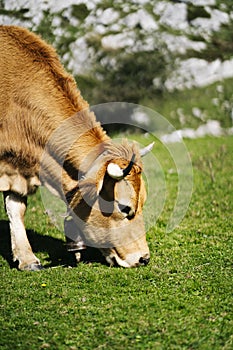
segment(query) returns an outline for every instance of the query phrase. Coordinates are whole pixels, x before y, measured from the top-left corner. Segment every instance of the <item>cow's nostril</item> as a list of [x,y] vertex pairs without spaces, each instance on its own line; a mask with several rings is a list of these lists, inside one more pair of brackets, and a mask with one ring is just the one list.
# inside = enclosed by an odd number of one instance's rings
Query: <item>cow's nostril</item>
[[119,203],[118,206],[121,212],[125,213],[125,214],[129,215],[129,214],[131,211],[131,207],[127,206],[128,205],[123,205]]
[[142,265],[147,265],[149,263],[150,259],[150,258],[141,257],[139,260],[139,263]]
[[121,212],[127,215],[128,216],[126,216],[129,220],[133,218],[135,214],[134,210],[129,206],[118,203],[118,206]]

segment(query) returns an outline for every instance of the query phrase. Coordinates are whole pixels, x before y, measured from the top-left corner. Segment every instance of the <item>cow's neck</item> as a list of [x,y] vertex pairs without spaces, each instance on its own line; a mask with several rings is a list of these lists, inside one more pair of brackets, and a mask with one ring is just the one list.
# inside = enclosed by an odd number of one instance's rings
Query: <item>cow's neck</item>
[[87,109],[85,109],[68,118],[64,119],[50,134],[45,145],[45,152],[43,152],[41,165],[43,182],[50,190],[53,189],[64,199],[69,192],[78,185],[79,180],[90,168],[95,161],[108,147],[111,142],[112,142],[100,125],[96,121],[94,114]]

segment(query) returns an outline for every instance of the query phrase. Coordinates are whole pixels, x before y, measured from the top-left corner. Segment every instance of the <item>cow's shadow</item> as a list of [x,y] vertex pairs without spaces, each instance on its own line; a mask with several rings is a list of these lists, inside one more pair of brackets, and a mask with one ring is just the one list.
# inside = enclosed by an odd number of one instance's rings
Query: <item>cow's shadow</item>
[[[65,267],[73,267],[77,266],[77,262],[73,253],[67,251],[64,241],[53,237],[49,236],[42,235],[32,230],[27,230],[27,236],[31,245],[32,249],[35,254],[39,252],[44,252],[46,257],[42,267],[46,268],[53,267],[61,265]],[[0,220],[0,254],[8,263],[11,268],[16,268],[17,264],[12,261],[11,245],[10,238],[9,222],[5,220]],[[87,249],[81,251],[81,262],[86,263],[92,263],[96,262],[101,264],[105,264],[105,260],[101,254],[98,249],[88,247]]]

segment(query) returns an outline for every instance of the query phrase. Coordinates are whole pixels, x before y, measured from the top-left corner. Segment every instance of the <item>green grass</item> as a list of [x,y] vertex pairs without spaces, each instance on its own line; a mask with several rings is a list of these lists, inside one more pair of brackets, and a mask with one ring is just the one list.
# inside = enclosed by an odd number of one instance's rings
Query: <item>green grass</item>
[[148,229],[148,240],[151,252],[151,261],[148,266],[134,269],[111,268],[99,262],[81,263],[76,268],[69,268],[61,265],[72,265],[72,259],[65,251],[62,233],[52,226],[47,216],[43,215],[43,207],[39,200],[39,195],[30,199],[26,223],[35,250],[45,266],[54,266],[37,273],[20,272],[8,265],[10,259],[7,220],[2,206],[1,210],[0,273],[1,278],[0,293],[1,300],[0,313],[0,349],[5,350],[20,349],[24,350],[45,349],[64,350],[87,349],[190,349],[220,349],[229,350],[233,348],[232,281],[232,260],[233,226],[232,221],[233,203],[232,198],[233,176],[232,167],[233,137],[215,139],[207,138],[196,140],[187,140],[186,145],[192,157],[194,176],[194,188],[191,202],[185,217],[178,227],[170,233],[166,233],[165,226],[173,207],[177,189],[177,176],[171,169],[174,165],[173,160],[168,157],[164,148],[158,143],[153,152],[161,162],[167,186],[167,196],[163,210],[154,227],[148,220],[157,208],[146,206],[145,213]]
[[[226,79],[203,88],[193,88],[189,90],[187,89],[180,91],[174,91],[173,93],[165,92],[163,98],[154,96],[156,97],[153,99],[146,99],[141,101],[141,104],[149,107],[161,114],[166,118],[177,128],[183,128],[188,127],[197,128],[199,125],[204,123],[208,120],[218,120],[223,128],[227,128],[232,126],[232,118],[231,114],[233,106],[233,98],[232,87],[233,79]],[[193,108],[198,108],[201,113],[201,118],[195,117],[195,111],[193,115]]]

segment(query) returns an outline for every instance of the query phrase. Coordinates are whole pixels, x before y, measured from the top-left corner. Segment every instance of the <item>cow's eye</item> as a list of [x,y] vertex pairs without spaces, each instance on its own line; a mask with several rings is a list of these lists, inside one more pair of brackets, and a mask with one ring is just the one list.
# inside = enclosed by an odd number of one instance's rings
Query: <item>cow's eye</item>
[[127,215],[125,216],[129,219],[133,218],[135,214],[133,209],[129,206],[122,204],[118,203],[118,206],[121,212]]

